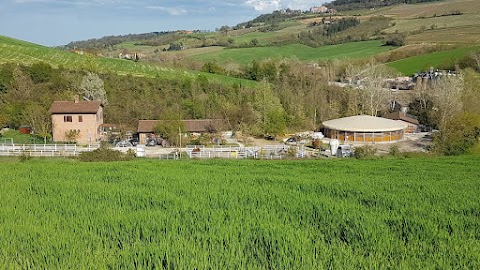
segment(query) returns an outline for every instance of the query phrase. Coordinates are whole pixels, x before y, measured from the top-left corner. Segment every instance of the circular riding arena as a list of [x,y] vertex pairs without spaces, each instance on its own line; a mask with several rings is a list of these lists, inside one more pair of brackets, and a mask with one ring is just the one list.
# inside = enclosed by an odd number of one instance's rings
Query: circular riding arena
[[342,142],[363,143],[397,142],[403,139],[407,125],[398,121],[365,115],[357,115],[323,122],[324,130],[324,134],[331,139],[337,139]]

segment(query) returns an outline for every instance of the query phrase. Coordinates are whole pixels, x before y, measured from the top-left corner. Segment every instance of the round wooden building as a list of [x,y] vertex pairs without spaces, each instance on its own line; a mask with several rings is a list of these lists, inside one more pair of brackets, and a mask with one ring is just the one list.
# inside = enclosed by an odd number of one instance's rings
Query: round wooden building
[[354,116],[331,120],[323,122],[324,129],[324,133],[328,138],[337,139],[341,142],[363,143],[386,142],[396,142],[403,139],[407,125],[401,122],[389,119],[364,115]]

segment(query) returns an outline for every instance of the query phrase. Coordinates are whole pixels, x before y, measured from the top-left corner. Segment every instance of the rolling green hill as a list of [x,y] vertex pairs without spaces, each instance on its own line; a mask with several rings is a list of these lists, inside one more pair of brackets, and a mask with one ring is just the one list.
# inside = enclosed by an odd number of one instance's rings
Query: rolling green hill
[[193,56],[192,59],[203,61],[216,61],[220,63],[233,62],[244,64],[248,64],[254,60],[296,58],[302,61],[309,62],[316,62],[320,60],[339,59],[346,59],[367,58],[371,56],[391,50],[394,47],[388,46],[384,46],[382,41],[375,40],[371,41],[358,42],[335,45],[325,46],[314,48],[300,44],[295,44],[276,47],[260,47],[240,49],[226,49],[219,51]]
[[465,47],[449,50],[431,53],[408,58],[392,62],[387,64],[389,66],[396,69],[402,73],[406,75],[410,75],[416,72],[421,71],[425,71],[432,67],[442,69],[453,69],[457,60],[462,58],[473,52],[480,52],[480,45],[475,47]]
[[[381,54],[388,54],[392,47],[380,46],[391,35],[403,35],[405,45],[411,45],[429,47],[439,44],[447,46],[466,47],[449,52],[444,52],[421,58],[417,61],[408,54],[402,55],[404,59],[388,64],[405,74],[431,66],[441,66],[456,61],[472,50],[467,47],[480,42],[480,1],[468,0],[447,0],[426,3],[394,5],[380,8],[350,11],[332,16],[313,14],[301,14],[297,16],[291,16],[272,22],[259,22],[248,28],[233,27],[226,32],[196,32],[178,31],[136,41],[132,40],[111,46],[102,53],[109,58],[86,57],[0,36],[0,63],[9,62],[19,62],[28,64],[37,61],[43,61],[52,65],[75,69],[95,69],[99,71],[150,77],[175,77],[196,76],[192,72],[169,68],[157,64],[164,62],[175,62],[199,70],[204,62],[215,61],[221,64],[230,63],[241,65],[249,64],[252,60],[293,58],[306,62],[322,61],[327,59],[366,58]],[[319,23],[323,20],[334,21],[348,16],[354,16],[361,21],[360,25],[346,30],[327,38],[321,36],[326,24]],[[204,74],[209,80],[224,83],[240,83],[244,85],[255,86],[254,82],[210,74]],[[141,62],[134,62],[115,59],[119,52],[125,51],[141,53],[147,55]],[[172,43],[181,43],[186,50],[169,52],[162,51]],[[350,4],[356,1],[336,1],[336,4]],[[96,49],[100,47],[102,40],[95,40]],[[325,46],[320,45],[336,43],[341,45]],[[399,1],[389,1],[389,5]],[[105,47],[109,40],[105,37]],[[348,41],[369,40],[361,42]]]
[[214,82],[232,84],[230,83],[240,84],[253,87],[257,84],[252,81],[233,78],[225,76],[199,72],[193,72],[163,67],[151,64],[111,58],[97,57],[67,52],[57,49],[43,46],[7,37],[0,36],[0,64],[11,63],[16,63],[30,65],[36,62],[44,62],[56,68],[61,66],[67,69],[78,70],[84,69],[87,70],[94,70],[101,73],[115,73],[121,75],[129,75],[143,77],[176,78],[195,77],[200,74],[206,76],[210,81]]

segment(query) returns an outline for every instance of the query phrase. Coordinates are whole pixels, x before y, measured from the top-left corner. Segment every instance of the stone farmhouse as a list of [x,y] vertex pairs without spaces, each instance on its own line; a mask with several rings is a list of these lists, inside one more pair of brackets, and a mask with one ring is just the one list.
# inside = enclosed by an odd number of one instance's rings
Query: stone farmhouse
[[101,138],[100,126],[103,124],[103,114],[104,108],[100,101],[79,101],[77,96],[74,101],[54,101],[49,111],[51,113],[52,121],[52,133],[54,142],[63,142],[68,141],[67,134],[72,131],[77,131],[79,136],[75,139],[77,143],[86,144],[98,142]]

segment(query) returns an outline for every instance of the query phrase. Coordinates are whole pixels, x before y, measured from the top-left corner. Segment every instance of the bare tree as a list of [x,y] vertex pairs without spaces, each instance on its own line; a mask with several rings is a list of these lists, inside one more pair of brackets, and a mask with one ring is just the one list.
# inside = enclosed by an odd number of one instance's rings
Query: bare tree
[[346,76],[351,84],[356,85],[357,87],[363,112],[373,116],[377,116],[379,112],[387,106],[391,98],[391,90],[385,87],[386,78],[393,76],[393,71],[384,65],[380,65],[373,61],[371,61],[363,66],[357,66],[349,65],[346,69]]
[[431,98],[432,90],[426,79],[421,78],[423,77],[418,77],[416,81],[416,84],[414,90],[415,96],[418,100],[420,104],[421,109],[426,109],[427,107],[427,103]]
[[440,79],[432,83],[432,99],[435,105],[434,109],[436,117],[437,122],[440,130],[444,129],[449,121],[451,119],[457,115],[461,112],[463,107],[462,100],[462,96],[464,87],[464,83],[463,76],[455,76],[453,77],[448,77]]

